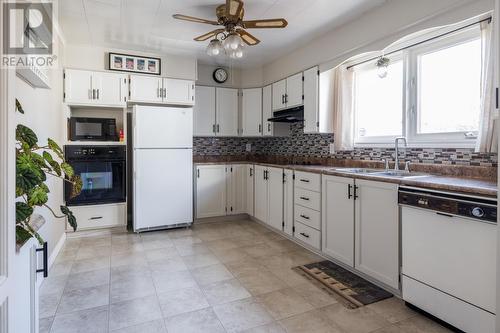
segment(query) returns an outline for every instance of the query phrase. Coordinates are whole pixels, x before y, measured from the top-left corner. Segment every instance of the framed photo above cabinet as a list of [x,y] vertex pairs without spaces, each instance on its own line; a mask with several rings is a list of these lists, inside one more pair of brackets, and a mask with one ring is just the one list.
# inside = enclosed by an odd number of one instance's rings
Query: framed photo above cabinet
[[108,55],[108,62],[109,70],[114,71],[128,72],[146,74],[157,75],[161,75],[161,58],[140,56],[136,55],[131,55],[115,53],[110,52]]

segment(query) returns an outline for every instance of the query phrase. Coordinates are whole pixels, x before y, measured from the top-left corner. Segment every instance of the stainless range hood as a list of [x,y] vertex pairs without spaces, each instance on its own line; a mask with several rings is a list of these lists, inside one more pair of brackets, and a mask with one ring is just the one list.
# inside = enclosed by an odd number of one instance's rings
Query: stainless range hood
[[284,123],[288,123],[303,122],[304,120],[304,110],[303,106],[299,106],[294,108],[278,111],[273,112],[273,117],[268,119],[267,120],[271,122]]

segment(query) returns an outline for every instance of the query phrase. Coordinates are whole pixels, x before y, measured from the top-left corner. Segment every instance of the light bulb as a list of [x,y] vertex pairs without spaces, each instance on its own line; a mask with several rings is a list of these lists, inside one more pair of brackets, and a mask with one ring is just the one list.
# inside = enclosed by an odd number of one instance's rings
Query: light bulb
[[227,50],[236,50],[241,45],[242,41],[241,37],[236,33],[230,33],[224,41],[224,48]]
[[230,58],[234,59],[238,59],[243,57],[243,48],[240,44],[237,49],[228,51],[227,53]]
[[222,44],[218,39],[215,39],[211,40],[208,46],[206,51],[209,56],[216,56],[220,54],[223,50]]
[[383,78],[387,77],[388,72],[388,68],[384,66],[382,66],[377,68],[377,74],[379,78]]

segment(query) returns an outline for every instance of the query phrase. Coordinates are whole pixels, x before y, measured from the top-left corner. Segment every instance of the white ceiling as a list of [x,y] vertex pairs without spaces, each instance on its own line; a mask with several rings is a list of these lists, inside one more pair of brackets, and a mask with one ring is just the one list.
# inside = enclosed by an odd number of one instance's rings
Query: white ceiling
[[[176,13],[215,20],[215,8],[225,0],[61,0],[59,4],[59,23],[67,42],[73,44],[88,44],[106,47],[127,49],[146,52],[195,55],[203,63],[223,63],[230,60],[223,58],[215,59],[205,55],[205,48],[208,42],[195,42],[192,38],[214,29],[213,26],[176,20],[171,17]],[[387,0],[245,0],[245,19],[258,19],[284,17],[289,23],[285,29],[250,29],[251,33],[262,41],[259,45],[245,48],[245,57],[233,65],[243,67],[256,67],[273,61],[313,39],[377,6],[382,4]]]

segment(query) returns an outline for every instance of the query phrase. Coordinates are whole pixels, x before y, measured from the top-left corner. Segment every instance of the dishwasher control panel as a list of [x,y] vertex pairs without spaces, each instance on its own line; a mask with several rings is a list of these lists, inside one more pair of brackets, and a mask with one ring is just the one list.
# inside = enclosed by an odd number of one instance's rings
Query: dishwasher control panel
[[437,192],[405,187],[400,187],[399,191],[398,200],[399,204],[409,206],[418,207],[424,209],[432,210],[441,215],[454,215],[471,218],[486,222],[497,223],[497,203],[495,199],[491,198],[485,198],[471,197],[464,195],[449,193]]

